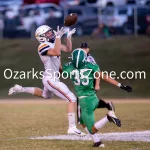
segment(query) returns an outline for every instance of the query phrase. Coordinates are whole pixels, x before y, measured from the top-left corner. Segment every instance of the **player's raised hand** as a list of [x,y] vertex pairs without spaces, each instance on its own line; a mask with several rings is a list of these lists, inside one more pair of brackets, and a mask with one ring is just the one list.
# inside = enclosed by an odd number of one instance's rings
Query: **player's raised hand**
[[57,26],[57,31],[54,30],[54,35],[55,33],[56,38],[61,38],[63,34],[67,33],[66,32],[66,31],[63,27],[60,29],[59,30],[59,26]]
[[122,83],[120,87],[120,88],[128,92],[132,92],[132,87],[123,85]]
[[76,28],[71,29],[73,30],[68,31],[67,36],[67,38],[71,37],[76,31]]

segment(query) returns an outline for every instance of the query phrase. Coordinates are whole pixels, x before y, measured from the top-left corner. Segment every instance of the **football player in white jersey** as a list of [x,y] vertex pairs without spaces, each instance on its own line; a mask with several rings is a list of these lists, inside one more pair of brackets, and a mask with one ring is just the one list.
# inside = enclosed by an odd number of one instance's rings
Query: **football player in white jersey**
[[23,87],[19,85],[16,85],[9,90],[9,95],[10,95],[22,92],[33,94],[37,96],[40,96],[44,98],[51,98],[54,94],[68,102],[68,119],[69,123],[68,134],[74,134],[80,136],[85,136],[85,133],[82,132],[76,128],[75,114],[76,100],[77,100],[75,96],[68,88],[64,83],[60,81],[58,77],[56,77],[56,74],[60,72],[61,66],[60,56],[61,54],[61,50],[67,52],[71,52],[72,50],[72,45],[71,38],[72,34],[74,34],[76,30],[74,29],[73,29],[67,33],[67,42],[66,46],[61,44],[61,38],[66,32],[63,28],[59,29],[59,27],[57,27],[57,31],[55,31],[50,27],[46,25],[41,25],[43,26],[38,27],[35,33],[35,36],[37,40],[38,40],[40,44],[38,48],[38,53],[44,65],[45,72],[44,73],[42,81],[44,86],[44,89],[42,90],[38,88],[30,87]]

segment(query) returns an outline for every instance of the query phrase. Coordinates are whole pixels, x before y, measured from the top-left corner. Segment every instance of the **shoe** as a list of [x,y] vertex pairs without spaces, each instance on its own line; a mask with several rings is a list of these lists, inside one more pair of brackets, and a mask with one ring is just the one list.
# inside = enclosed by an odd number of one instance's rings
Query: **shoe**
[[70,127],[68,130],[68,134],[71,135],[76,135],[82,137],[86,135],[86,134],[82,132],[75,127]]
[[114,111],[115,113],[115,107],[113,103],[111,102],[107,103],[109,104],[110,110]]
[[22,86],[21,86],[17,84],[15,86],[9,89],[8,95],[12,95],[18,93],[23,92],[23,90]]
[[94,143],[92,147],[105,147],[105,145],[100,141],[95,143]]
[[121,121],[118,119],[113,111],[109,111],[107,115],[107,119],[108,119],[110,123],[112,122],[118,126],[119,127],[121,127]]

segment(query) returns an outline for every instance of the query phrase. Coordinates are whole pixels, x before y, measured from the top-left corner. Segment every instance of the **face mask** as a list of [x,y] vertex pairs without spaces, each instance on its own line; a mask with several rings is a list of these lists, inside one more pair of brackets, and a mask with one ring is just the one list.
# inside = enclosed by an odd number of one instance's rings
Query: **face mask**
[[53,31],[52,32],[52,33],[50,37],[47,36],[48,41],[52,43],[56,42],[55,41],[55,35]]

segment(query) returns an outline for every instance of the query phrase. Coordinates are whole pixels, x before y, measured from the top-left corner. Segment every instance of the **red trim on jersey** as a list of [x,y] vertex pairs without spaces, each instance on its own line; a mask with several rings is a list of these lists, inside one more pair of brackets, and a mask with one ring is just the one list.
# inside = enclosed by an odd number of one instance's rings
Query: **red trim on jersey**
[[59,92],[69,100],[69,102],[72,102],[72,100],[62,91],[58,88],[51,84],[49,80],[47,80],[47,83],[53,88]]

